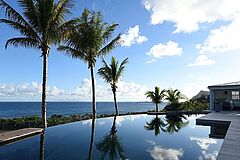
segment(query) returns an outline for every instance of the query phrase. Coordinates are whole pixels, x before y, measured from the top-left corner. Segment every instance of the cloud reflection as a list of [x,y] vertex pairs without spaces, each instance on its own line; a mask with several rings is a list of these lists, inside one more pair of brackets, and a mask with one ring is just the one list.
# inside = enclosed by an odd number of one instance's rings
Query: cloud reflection
[[214,151],[211,153],[209,153],[207,152],[210,145],[215,144],[217,144],[217,140],[213,139],[206,138],[194,137],[190,137],[191,142],[192,141],[196,141],[196,142],[200,147],[202,149],[201,153],[203,154],[199,156],[198,160],[215,160],[217,159],[218,151]]
[[192,141],[196,141],[198,145],[199,145],[202,150],[207,150],[211,144],[217,144],[217,140],[213,139],[205,138],[194,137],[190,137],[191,142]]
[[161,146],[157,145],[158,146],[154,146],[154,147],[152,150],[148,150],[149,153],[150,151],[151,157],[155,160],[179,160],[183,155],[184,151],[182,149],[162,148]]
[[202,151],[202,155],[198,157],[200,158],[197,159],[202,160],[216,160],[218,155],[218,153],[219,152],[215,151],[211,153],[207,153],[206,151]]
[[116,123],[118,127],[121,127],[122,123],[127,120],[132,122],[133,121],[140,118],[146,117],[148,115],[132,115],[130,116],[118,116],[116,120]]

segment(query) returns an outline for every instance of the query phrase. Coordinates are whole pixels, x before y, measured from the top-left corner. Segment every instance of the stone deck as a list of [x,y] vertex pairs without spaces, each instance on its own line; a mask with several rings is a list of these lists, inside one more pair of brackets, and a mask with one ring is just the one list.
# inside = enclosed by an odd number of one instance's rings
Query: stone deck
[[26,129],[22,129],[6,132],[0,134],[0,145],[3,144],[11,142],[17,140],[33,135],[37,134],[42,132],[44,130],[41,128],[24,128]]
[[202,124],[221,123],[230,123],[229,127],[227,132],[220,150],[218,155],[217,160],[240,160],[240,112],[238,111],[224,111],[222,112],[213,112],[197,119],[196,118],[196,123],[201,125]]

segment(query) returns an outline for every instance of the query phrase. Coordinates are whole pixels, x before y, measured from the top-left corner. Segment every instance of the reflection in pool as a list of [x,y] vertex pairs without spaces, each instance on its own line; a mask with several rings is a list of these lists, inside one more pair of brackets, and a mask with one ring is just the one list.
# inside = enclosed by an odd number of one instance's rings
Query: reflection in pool
[[133,116],[122,116],[93,120],[89,120],[47,128],[43,134],[32,137],[18,142],[0,147],[0,160],[44,160],[70,160],[91,159],[95,160],[102,159],[126,159],[137,160],[141,159],[145,160],[150,159],[159,160],[200,159],[209,159],[211,160],[216,159],[217,155],[222,143],[223,139],[217,139],[209,138],[210,128],[209,126],[199,126],[195,125],[195,119],[203,115],[181,116],[162,116],[135,115]]

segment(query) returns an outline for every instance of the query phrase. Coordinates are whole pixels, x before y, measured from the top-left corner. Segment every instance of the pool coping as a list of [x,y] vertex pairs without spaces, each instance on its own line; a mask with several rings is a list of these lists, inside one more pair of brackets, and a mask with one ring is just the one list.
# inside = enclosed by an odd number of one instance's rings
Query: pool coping
[[0,134],[0,145],[2,145],[17,141],[18,140],[23,139],[27,137],[41,133],[42,133],[43,129],[41,128],[23,128],[25,129],[21,129],[5,132]]
[[148,115],[175,115],[190,114],[208,114],[212,112],[209,110],[201,110],[199,111],[167,111],[153,112],[147,112]]
[[196,119],[196,124],[202,125],[200,124],[206,124],[223,123],[229,123],[229,127],[225,136],[224,140],[217,157],[217,160],[239,160],[240,158],[240,112],[238,111],[225,111],[221,112],[212,112],[202,117]]

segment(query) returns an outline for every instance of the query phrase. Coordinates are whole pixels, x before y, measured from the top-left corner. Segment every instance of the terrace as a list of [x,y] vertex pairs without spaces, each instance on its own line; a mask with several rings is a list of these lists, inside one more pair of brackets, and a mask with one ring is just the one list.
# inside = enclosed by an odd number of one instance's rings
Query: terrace
[[222,145],[218,155],[217,160],[239,160],[240,158],[240,151],[239,153],[240,147],[240,124],[239,126],[240,120],[240,112],[238,111],[224,111],[222,112],[213,112],[202,117],[196,119],[196,124],[198,125],[202,125],[209,126],[216,124],[220,124],[224,125],[225,124],[229,124],[229,127],[225,136],[224,141]]

